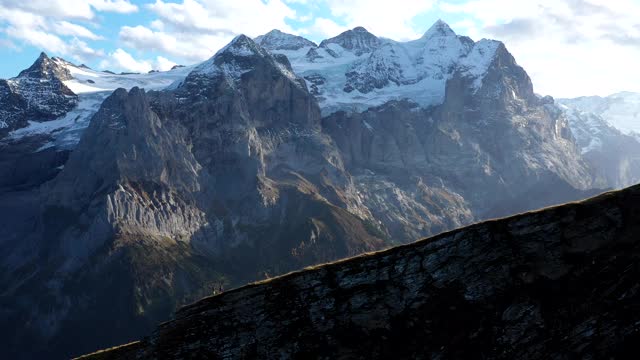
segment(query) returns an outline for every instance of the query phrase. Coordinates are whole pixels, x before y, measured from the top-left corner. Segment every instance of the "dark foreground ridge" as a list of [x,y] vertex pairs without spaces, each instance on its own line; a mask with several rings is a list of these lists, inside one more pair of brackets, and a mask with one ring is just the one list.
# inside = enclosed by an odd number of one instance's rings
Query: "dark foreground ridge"
[[203,299],[178,311],[174,320],[161,324],[152,336],[142,341],[86,356],[91,359],[212,358],[439,358],[524,359],[625,358],[640,351],[640,185],[618,191],[610,192],[588,200],[473,225],[410,244],[307,269]]

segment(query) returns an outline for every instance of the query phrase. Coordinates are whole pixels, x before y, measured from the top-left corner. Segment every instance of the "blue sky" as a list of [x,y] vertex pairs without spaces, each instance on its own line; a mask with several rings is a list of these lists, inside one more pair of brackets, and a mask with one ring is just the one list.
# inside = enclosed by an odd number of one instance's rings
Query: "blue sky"
[[537,92],[556,96],[603,95],[623,90],[640,91],[640,72],[633,71],[640,58],[640,1],[634,0],[477,0],[160,0],[0,0],[0,78],[12,77],[31,64],[41,51],[98,69],[110,69],[116,71],[148,71],[152,69],[167,69],[176,64],[192,64],[206,59],[236,35],[242,33],[254,37],[275,28],[304,36],[317,42],[356,26],[363,26],[376,35],[399,40],[409,40],[419,37],[438,19],[445,20],[458,34],[470,36],[475,40],[485,37],[503,41],[532,78]]

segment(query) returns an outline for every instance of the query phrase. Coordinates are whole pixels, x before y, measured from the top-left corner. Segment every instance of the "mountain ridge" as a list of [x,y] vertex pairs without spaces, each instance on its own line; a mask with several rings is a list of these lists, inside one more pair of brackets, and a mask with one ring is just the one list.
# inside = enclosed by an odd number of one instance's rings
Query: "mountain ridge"
[[[638,315],[623,320],[619,316],[632,314],[639,293],[626,291],[638,283],[634,276],[639,270],[634,264],[638,249],[637,230],[639,185],[624,190],[606,193],[590,199],[474,224],[410,244],[310,268],[246,286],[204,299],[180,309],[173,320],[160,324],[151,337],[125,346],[87,355],[82,359],[140,359],[183,355],[216,357],[253,356],[272,358],[275,352],[293,357],[313,353],[328,356],[373,356],[429,354],[443,356],[469,356],[480,353],[491,358],[539,358],[543,356],[592,356],[618,354],[637,348],[638,328],[633,325]],[[417,342],[405,334],[421,334],[430,340]],[[588,296],[591,290],[610,289],[607,293]],[[227,333],[227,324],[234,324],[234,336]],[[466,326],[439,326],[452,321]],[[349,333],[362,335],[355,343]],[[573,290],[586,296],[570,295]],[[594,307],[603,311],[594,315]],[[559,294],[546,294],[552,289]],[[475,269],[485,269],[479,275]]]

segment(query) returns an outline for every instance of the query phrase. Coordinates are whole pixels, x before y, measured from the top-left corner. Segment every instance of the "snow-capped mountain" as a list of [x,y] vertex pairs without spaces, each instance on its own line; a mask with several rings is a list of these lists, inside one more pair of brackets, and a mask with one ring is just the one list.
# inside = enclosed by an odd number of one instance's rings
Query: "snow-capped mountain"
[[[13,350],[28,347],[36,355],[55,353],[67,356],[134,339],[170,314],[176,306],[208,293],[212,286],[234,286],[318,263],[428,236],[483,219],[581,198],[598,191],[604,182],[584,160],[564,115],[551,98],[535,96],[530,78],[501,42],[489,40],[473,41],[455,34],[444,22],[437,22],[419,40],[396,42],[375,36],[359,27],[317,45],[279,32],[271,32],[255,41],[241,34],[202,64],[163,73],[119,75],[98,72],[57,59],[50,59],[65,75],[58,80],[76,96],[77,103],[45,121],[29,118],[5,137],[0,154],[0,280],[5,295],[19,300],[0,313],[0,330]],[[86,332],[79,323],[90,317],[101,334]],[[19,321],[26,324],[20,333],[12,325]],[[62,341],[73,334],[74,343]]]
[[400,42],[377,37],[362,27],[358,27],[321,42],[318,47],[311,43],[293,50],[288,44],[296,42],[297,37],[279,33],[279,42],[267,43],[266,48],[275,53],[287,55],[295,72],[305,78],[309,87],[318,100],[324,115],[347,109],[361,111],[373,106],[381,105],[391,100],[411,99],[424,107],[438,105],[444,101],[446,82],[456,74],[473,79],[476,87],[480,84],[501,43],[487,39],[476,42],[467,37],[456,35],[446,23],[438,21],[419,39],[406,42]]
[[578,110],[584,113],[590,113],[599,116],[612,126],[625,134],[640,137],[640,93],[626,92],[621,92],[606,97],[594,96],[581,97],[570,99],[559,99],[558,102],[570,108]]
[[58,57],[50,58],[43,52],[31,67],[23,71],[15,78],[0,81],[0,189],[7,187],[12,188],[17,186],[21,188],[36,186],[56,175],[64,165],[70,152],[76,147],[91,118],[98,110],[104,100],[117,88],[129,89],[136,86],[151,90],[164,88],[176,81],[183,79],[192,67],[178,67],[168,72],[153,72],[146,74],[118,74],[93,70],[85,66],[78,66]]
[[[626,115],[624,111],[620,111],[620,104],[615,105],[604,98],[596,97],[584,97],[576,99],[562,99],[558,101],[562,110],[569,122],[573,134],[585,160],[589,162],[594,170],[607,180],[608,186],[620,188],[632,185],[640,182],[640,135],[633,130],[634,120],[634,111]],[[624,98],[632,100],[625,102],[627,106],[633,103],[633,95],[629,93],[622,93],[614,97],[620,101],[621,94],[625,94]]]
[[621,92],[606,97],[594,96],[588,96],[569,99],[559,99],[558,102],[565,112],[585,158],[591,163],[594,168],[607,178],[610,186],[618,188],[631,185],[640,182],[640,94],[631,92]]
[[[12,131],[7,134],[5,141],[14,141],[35,136],[48,136],[48,141],[40,146],[40,150],[54,146],[60,149],[72,149],[78,142],[82,132],[88,125],[90,117],[98,110],[100,105],[109,94],[118,88],[130,89],[136,86],[150,90],[161,89],[182,78],[190,71],[191,67],[181,67],[165,72],[153,72],[146,74],[115,74],[108,72],[96,71],[84,66],[78,66],[58,57],[50,58],[43,52],[32,67],[20,73],[18,77],[6,81],[10,84],[15,84],[15,88],[30,89],[31,93],[30,98],[38,99],[41,103],[57,96],[63,99],[54,101],[52,105],[45,104],[39,105],[39,115],[25,115],[27,121],[12,127]],[[49,87],[45,89],[38,89],[34,91],[29,80],[38,84],[42,84],[42,78],[53,78],[52,82],[59,88]],[[33,70],[45,66],[47,77],[42,76],[43,71]],[[18,90],[18,94],[24,94],[25,90]],[[28,101],[31,105],[34,101]]]
[[0,138],[8,132],[25,126],[28,120],[45,121],[54,119],[63,115],[75,107],[78,102],[78,98],[64,83],[72,78],[67,68],[49,58],[46,54],[42,53],[31,67],[21,72],[17,77],[7,80],[0,80]]

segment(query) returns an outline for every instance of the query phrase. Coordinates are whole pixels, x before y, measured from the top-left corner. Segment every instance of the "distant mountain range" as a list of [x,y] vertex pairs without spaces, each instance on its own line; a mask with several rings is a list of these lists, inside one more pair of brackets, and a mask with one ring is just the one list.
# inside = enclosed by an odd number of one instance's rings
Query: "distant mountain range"
[[[622,187],[638,180],[633,160],[637,139],[607,125],[598,114],[586,116],[577,106],[534,94],[530,78],[501,42],[460,37],[439,20],[420,39],[402,43],[378,37],[360,26],[318,44],[275,30],[255,39],[240,35],[204,63],[146,74],[115,74],[96,71],[44,54],[18,77],[0,82],[0,254],[2,297],[0,328],[9,357],[68,357],[141,337],[180,306],[221,287],[230,288],[308,266],[408,242],[482,220],[587,197],[609,187]],[[599,140],[628,147],[629,153],[610,151],[599,157],[593,152]],[[100,332],[86,331],[88,324]]]
[[606,179],[608,186],[619,188],[638,183],[640,176],[640,135],[639,130],[640,119],[638,115],[640,111],[640,94],[626,92],[604,97],[582,97],[574,99],[562,99],[558,101],[571,125],[572,131],[582,152],[583,157],[591,164],[593,169]]

